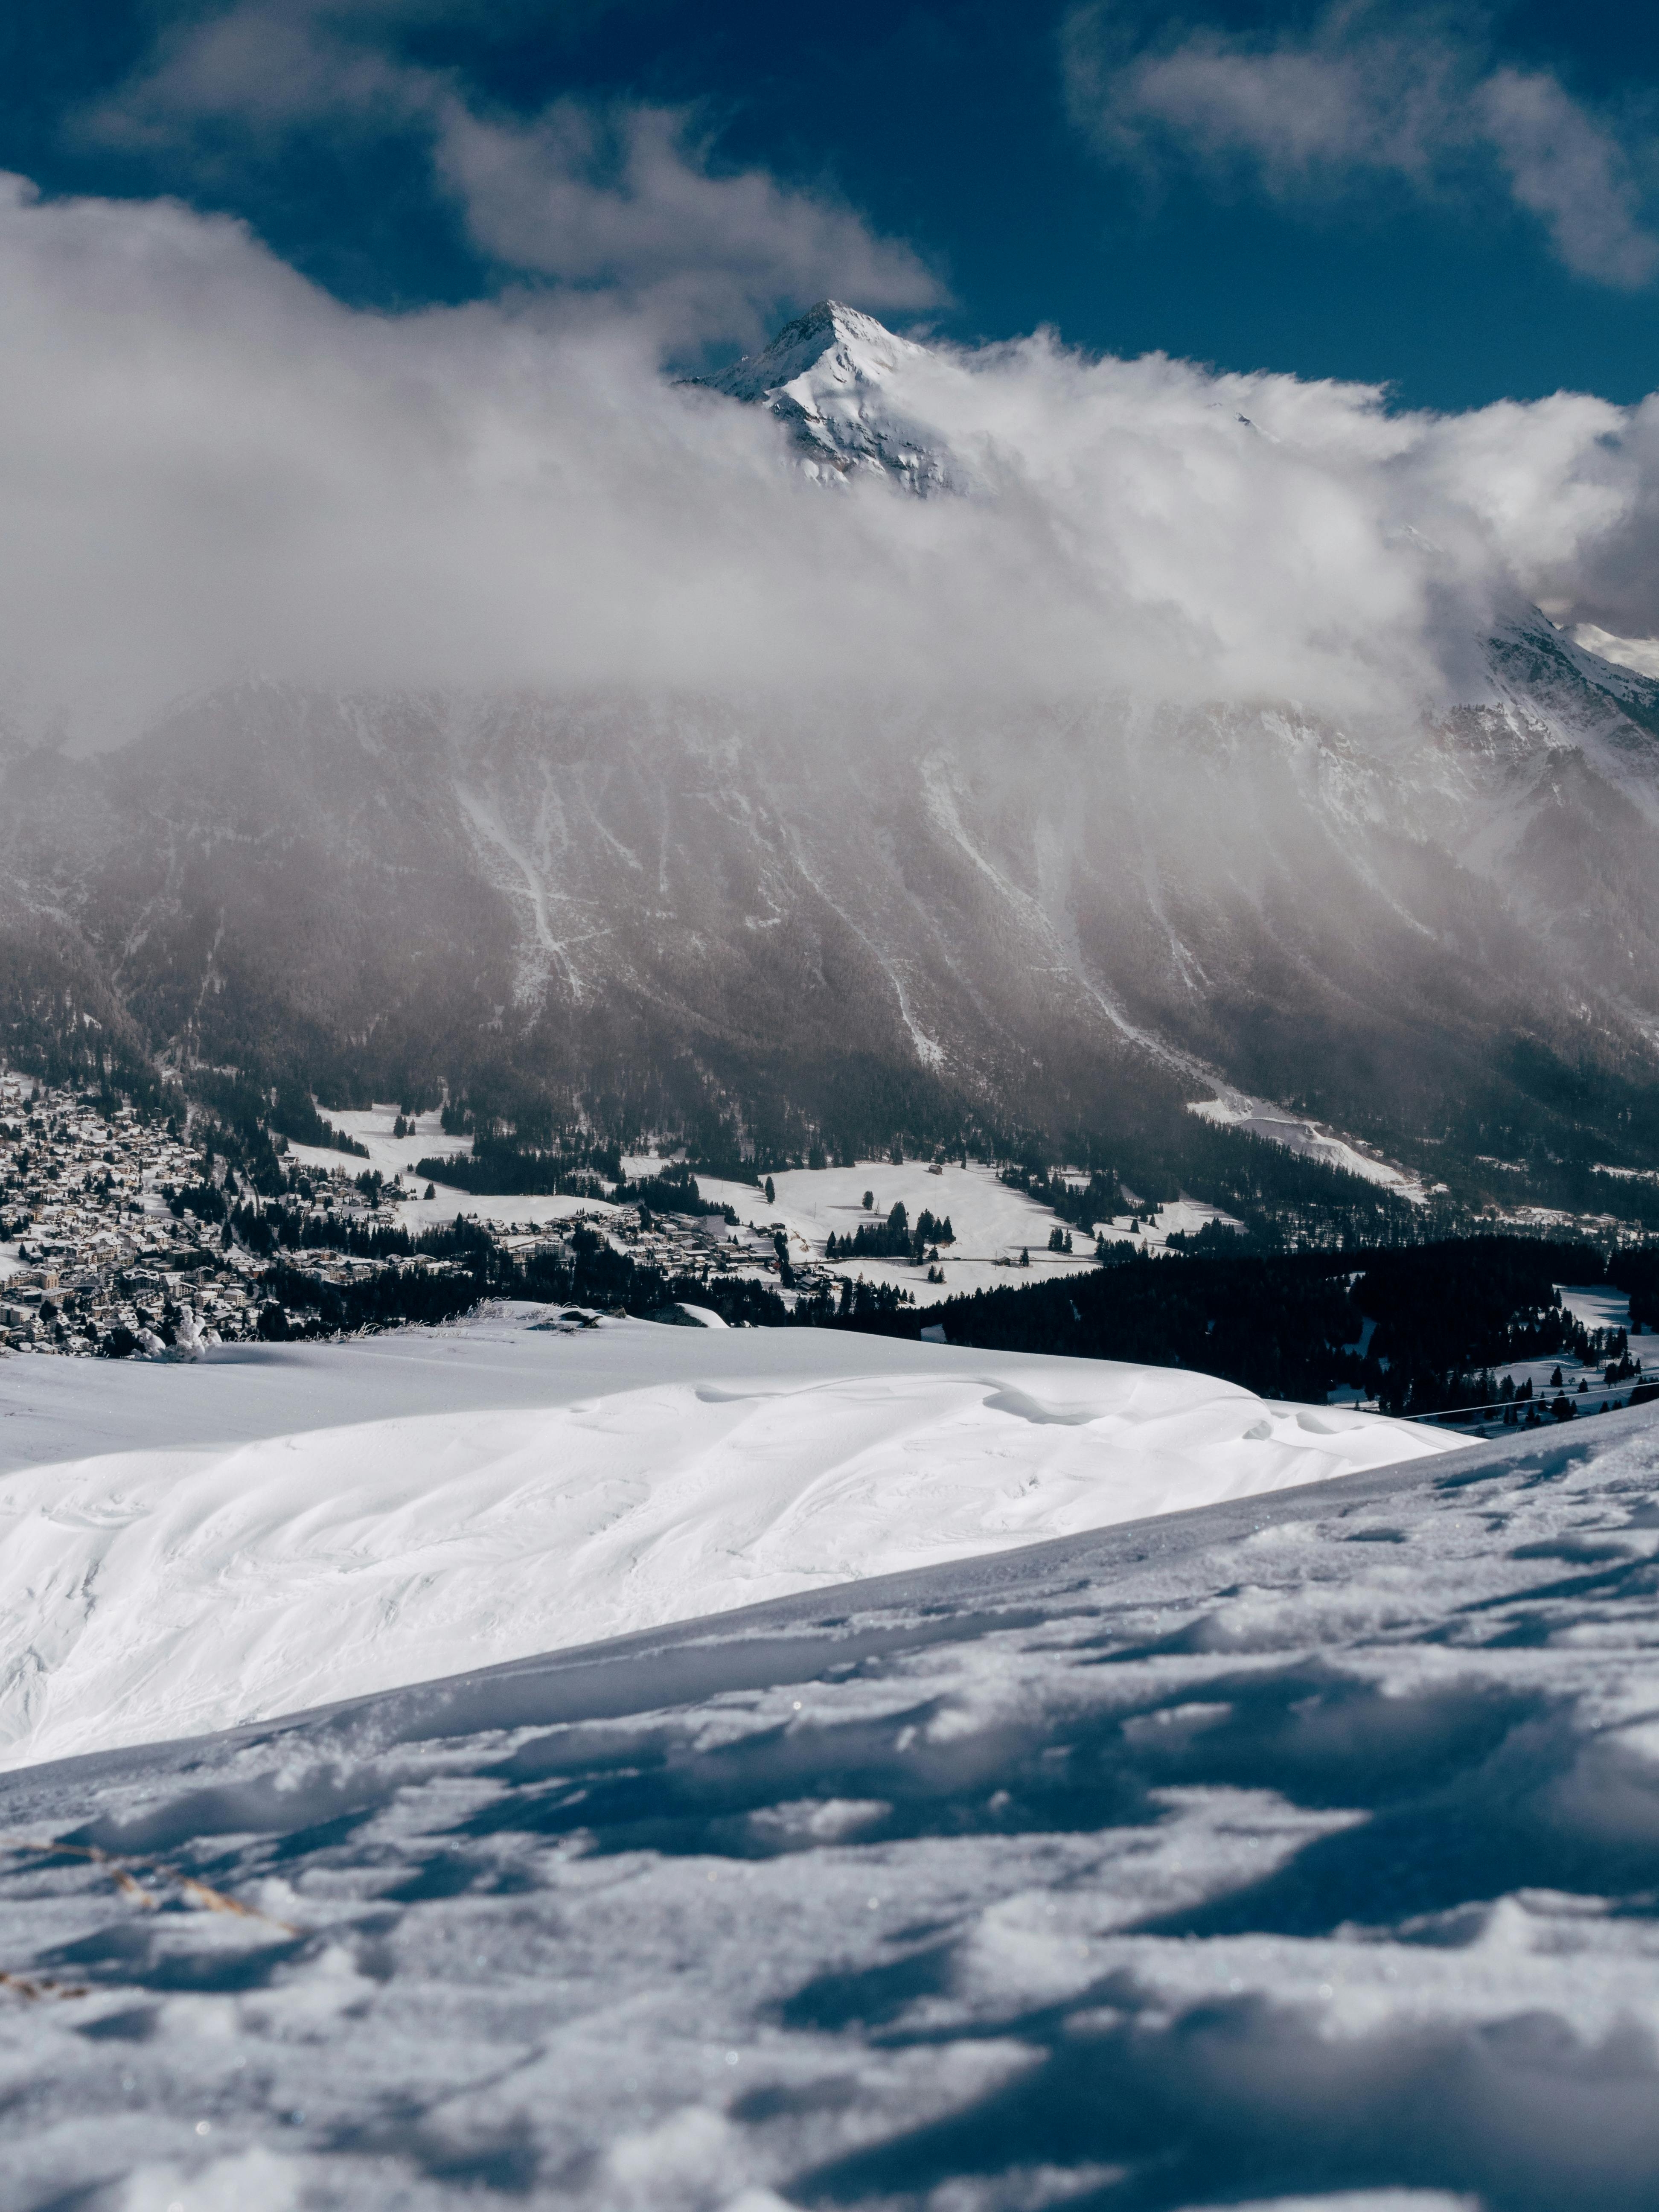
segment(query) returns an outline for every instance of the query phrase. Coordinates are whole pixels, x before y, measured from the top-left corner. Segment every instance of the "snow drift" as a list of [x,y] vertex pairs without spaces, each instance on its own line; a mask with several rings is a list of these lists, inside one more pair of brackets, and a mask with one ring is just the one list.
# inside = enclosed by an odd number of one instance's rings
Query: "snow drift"
[[[306,1354],[229,1355],[203,1370],[122,1376],[69,1362],[21,1465],[0,1479],[0,1741],[9,1765],[198,1732],[810,1589],[1313,1480],[1444,1448],[1437,1436],[1342,1410],[1269,1407],[1244,1389],[1204,1376],[1103,1363],[982,1354],[807,1332],[703,1334],[624,1322],[568,1337],[528,1328],[517,1317]],[[125,1389],[135,1448],[85,1455],[88,1418],[107,1419],[115,1384]],[[42,1361],[0,1369],[0,1397],[40,1399]],[[224,1410],[193,1417],[217,1437],[186,1443],[201,1383]],[[248,1370],[262,1389],[233,1407],[228,1391]]]
[[0,1775],[0,2075],[7,2090],[6,2206],[443,2208],[481,2197],[607,2212],[781,2212],[781,2207],[1305,2208],[1305,2212],[1645,2212],[1659,2191],[1653,1848],[1659,1804],[1652,1599],[1659,1528],[1659,1427],[1650,1407],[1342,1481],[774,1603],[221,1736]]

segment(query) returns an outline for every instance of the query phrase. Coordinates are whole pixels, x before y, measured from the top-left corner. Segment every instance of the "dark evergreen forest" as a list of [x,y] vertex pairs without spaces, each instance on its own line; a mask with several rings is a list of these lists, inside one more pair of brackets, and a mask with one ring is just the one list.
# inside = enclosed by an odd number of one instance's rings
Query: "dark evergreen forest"
[[1191,1368],[1237,1382],[1267,1396],[1316,1401],[1343,1385],[1363,1389],[1390,1412],[1427,1412],[1481,1401],[1494,1366],[1560,1354],[1620,1362],[1634,1349],[1620,1337],[1597,1344],[1563,1308],[1554,1285],[1608,1283],[1631,1295],[1632,1328],[1659,1328],[1659,1244],[1622,1252],[1607,1261],[1594,1246],[1488,1236],[1379,1251],[1213,1257],[1130,1257],[1094,1271],[1028,1286],[983,1291],[914,1312],[873,1317],[854,1324],[911,1338],[936,1325],[953,1345]]

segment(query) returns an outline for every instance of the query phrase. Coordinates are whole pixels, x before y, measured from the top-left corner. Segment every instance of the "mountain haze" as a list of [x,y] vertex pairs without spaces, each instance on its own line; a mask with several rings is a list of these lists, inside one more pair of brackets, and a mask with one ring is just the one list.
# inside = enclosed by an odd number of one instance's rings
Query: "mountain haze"
[[[1659,683],[1595,657],[1519,602],[1487,636],[1470,639],[1462,697],[1340,720],[1286,700],[1139,704],[1133,696],[1020,705],[962,694],[935,672],[909,696],[861,681],[852,637],[845,690],[574,695],[343,694],[258,680],[194,700],[104,758],[14,750],[0,787],[0,945],[15,1039],[86,1027],[189,1064],[299,1074],[326,1092],[405,1096],[488,1087],[865,1143],[970,1113],[997,1127],[1082,1132],[1162,1115],[1229,1087],[1322,1116],[1422,1165],[1449,1132],[1460,1158],[1555,1147],[1644,1167],[1659,1157]],[[828,302],[702,389],[778,419],[780,465],[817,478],[825,496],[984,495],[983,471],[927,427],[927,350]]]

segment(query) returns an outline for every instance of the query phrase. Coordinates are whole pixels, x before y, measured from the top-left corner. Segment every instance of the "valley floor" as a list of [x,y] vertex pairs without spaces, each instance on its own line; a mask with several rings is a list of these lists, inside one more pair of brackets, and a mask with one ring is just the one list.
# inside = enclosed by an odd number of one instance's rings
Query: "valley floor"
[[1158,2212],[1221,2204],[1349,2212],[1634,2212],[1659,2196],[1659,1416],[1648,1407],[1508,1443],[836,1589],[180,1745],[121,1752],[0,1778],[0,2062],[5,2209],[446,2206],[459,2198],[674,2212],[847,2206]]

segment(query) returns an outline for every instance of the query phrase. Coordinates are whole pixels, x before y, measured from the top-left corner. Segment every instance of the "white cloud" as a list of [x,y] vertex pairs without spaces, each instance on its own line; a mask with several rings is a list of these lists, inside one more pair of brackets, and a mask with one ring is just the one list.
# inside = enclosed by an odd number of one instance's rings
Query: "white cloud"
[[165,203],[41,202],[13,178],[0,206],[0,681],[41,726],[64,708],[79,740],[118,738],[170,696],[254,670],[337,687],[444,685],[911,698],[947,689],[1020,709],[1039,700],[1297,698],[1341,715],[1398,711],[1452,690],[1488,608],[1517,588],[1623,637],[1659,635],[1659,400],[1630,411],[1575,396],[1448,417],[1389,415],[1376,391],[1267,375],[1220,377],[1169,359],[1090,362],[1040,337],[981,352],[925,356],[905,368],[895,404],[961,456],[979,495],[917,501],[872,479],[836,495],[805,481],[779,424],[760,411],[674,386],[659,372],[653,334],[632,316],[561,319],[538,295],[400,318],[349,310],[301,279],[237,224]]
[[323,124],[333,134],[413,136],[428,149],[438,186],[456,200],[479,249],[514,271],[567,287],[605,289],[612,304],[649,320],[666,345],[753,340],[775,309],[845,292],[890,310],[936,306],[946,296],[939,278],[906,243],[877,236],[854,211],[821,192],[787,187],[762,169],[726,170],[690,111],[638,103],[557,100],[529,121],[479,111],[448,76],[393,59],[383,44],[390,9],[343,8],[323,0],[245,0],[228,11],[173,28],[136,79],[77,119],[82,137],[124,149],[167,154],[194,172],[212,172],[280,144],[294,131]]
[[1640,674],[1659,678],[1659,638],[1620,638],[1589,623],[1577,624],[1572,633],[1575,642],[1584,649]]
[[1515,202],[1541,221],[1557,255],[1578,275],[1615,287],[1633,288],[1649,282],[1659,264],[1659,242],[1644,222],[1629,159],[1614,132],[1573,99],[1553,74],[1488,68],[1483,51],[1441,14],[1407,17],[1350,0],[1336,0],[1306,35],[1244,36],[1207,28],[1178,30],[1156,44],[1136,43],[1113,9],[1094,3],[1073,11],[1064,29],[1067,94],[1074,118],[1107,155],[1154,170],[1170,161],[1246,173],[1275,197],[1325,196],[1369,177],[1391,176],[1422,195],[1447,195],[1496,167]]
[[685,112],[635,105],[601,112],[577,100],[560,100],[527,126],[484,120],[453,99],[439,110],[437,167],[464,206],[473,238],[507,266],[570,283],[626,289],[683,339],[753,335],[756,303],[811,301],[843,292],[888,307],[930,307],[943,298],[942,286],[906,246],[875,238],[856,216],[812,194],[786,190],[763,171],[714,173],[708,145],[693,143]]
[[1571,100],[1553,76],[1504,70],[1497,70],[1477,88],[1476,105],[1489,137],[1510,176],[1516,200],[1544,221],[1560,259],[1578,273],[1633,289],[1650,280],[1659,262],[1659,242],[1635,220],[1633,196],[1623,173],[1624,164],[1616,144]]
[[161,149],[210,161],[215,128],[231,125],[240,136],[280,136],[301,121],[356,119],[362,127],[401,128],[424,120],[441,88],[431,73],[397,64],[372,35],[394,10],[381,9],[365,21],[362,12],[328,4],[328,0],[242,0],[221,12],[187,15],[165,27],[148,62],[130,82],[82,113],[73,127],[86,139],[130,149]]

